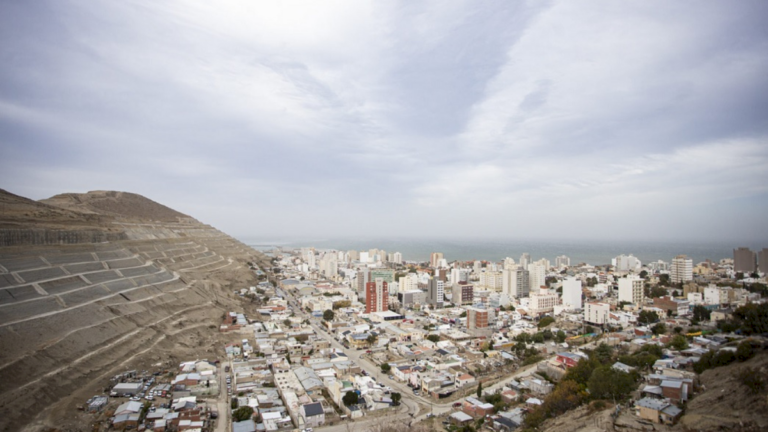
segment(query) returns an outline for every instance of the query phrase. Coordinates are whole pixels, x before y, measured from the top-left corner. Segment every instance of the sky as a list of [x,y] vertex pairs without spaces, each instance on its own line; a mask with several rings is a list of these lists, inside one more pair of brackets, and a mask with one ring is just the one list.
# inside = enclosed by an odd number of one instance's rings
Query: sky
[[236,236],[302,237],[379,236],[575,239],[741,240],[768,239],[768,3],[763,1],[358,1],[135,1],[105,2],[59,0],[32,2],[0,2],[0,188],[37,200],[65,192],[115,190],[139,193]]

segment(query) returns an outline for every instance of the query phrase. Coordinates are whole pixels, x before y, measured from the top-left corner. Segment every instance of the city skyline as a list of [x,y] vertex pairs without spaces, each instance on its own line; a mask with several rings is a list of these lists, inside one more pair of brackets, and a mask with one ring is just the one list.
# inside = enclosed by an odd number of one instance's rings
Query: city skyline
[[0,5],[0,143],[0,188],[38,200],[69,191],[118,190],[139,193],[236,236],[374,236],[566,239],[731,241],[734,248],[768,236],[768,124],[763,117],[768,110],[765,2],[675,2],[597,2],[587,6],[568,2],[524,4],[456,2],[440,3],[288,2],[272,5],[232,2],[199,5],[190,2],[97,4],[67,1],[32,4],[8,2]]

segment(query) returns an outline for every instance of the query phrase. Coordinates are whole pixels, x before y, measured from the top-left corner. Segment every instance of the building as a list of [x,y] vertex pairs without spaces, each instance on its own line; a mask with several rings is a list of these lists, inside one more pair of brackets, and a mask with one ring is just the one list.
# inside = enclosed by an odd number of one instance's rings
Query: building
[[406,292],[416,290],[418,289],[419,279],[417,274],[409,272],[400,278],[398,282],[399,283],[398,288],[398,292]]
[[452,286],[452,302],[458,306],[463,305],[472,304],[474,297],[474,289],[472,285],[465,283],[457,283]]
[[529,271],[517,268],[519,269],[506,269],[502,271],[502,292],[507,295],[510,299],[527,297],[530,291],[529,276]]
[[670,272],[670,279],[672,283],[679,283],[693,280],[693,268],[692,259],[687,257],[686,255],[677,255],[672,261]]
[[762,250],[758,252],[758,263],[759,271],[764,274],[768,274],[768,250],[767,248],[763,248]]
[[524,269],[527,269],[529,264],[531,263],[531,258],[529,253],[523,253],[520,258],[519,263],[520,267]]
[[440,262],[443,258],[443,253],[437,252],[433,252],[430,257],[430,267],[435,268],[439,266]]
[[368,282],[366,285],[366,292],[365,305],[366,303],[365,313],[380,312],[388,310],[388,283],[380,278],[376,278],[374,282]]
[[301,405],[301,417],[304,421],[304,427],[319,427],[323,425],[325,421],[324,411],[322,406],[320,402],[316,402],[312,403]]
[[467,309],[467,328],[471,329],[488,328],[488,311],[484,309],[476,308],[471,307]]
[[395,282],[394,275],[394,270],[387,268],[373,268],[369,270],[370,276],[370,281],[374,281],[377,279],[381,279],[385,282],[389,284]]
[[480,287],[483,288],[494,291],[501,291],[503,286],[502,275],[503,277],[503,272],[488,270],[490,269],[486,269],[486,271],[480,273],[479,282]]
[[427,288],[427,303],[434,306],[438,308],[442,308],[444,301],[444,290],[445,282],[433,277],[434,278],[430,278]]
[[569,308],[578,310],[582,309],[582,284],[581,280],[574,277],[566,277],[563,282],[562,291],[562,303]]
[[619,302],[628,302],[640,306],[643,304],[644,292],[644,280],[634,275],[630,275],[625,278],[621,278],[618,282],[619,290],[618,298]]
[[409,308],[407,307],[412,307],[415,305],[422,305],[426,304],[427,294],[423,291],[416,289],[411,291],[399,292],[397,295],[399,301],[402,307]]
[[626,272],[629,271],[640,271],[642,265],[640,260],[635,257],[631,254],[627,256],[622,254],[613,259],[612,263],[616,271]]
[[734,271],[749,274],[756,272],[757,268],[757,254],[746,247],[740,247],[733,250],[734,262]]
[[534,292],[529,295],[529,306],[528,311],[531,316],[537,316],[554,311],[554,306],[559,305],[560,303],[560,299],[558,295],[555,291],[544,288],[540,288],[539,292]]
[[587,302],[585,306],[584,313],[584,321],[588,323],[599,325],[603,325],[607,322],[610,311],[610,306],[608,303],[592,302]]
[[653,300],[654,307],[667,311],[668,316],[670,311],[674,313],[674,315],[679,316],[685,316],[689,314],[690,310],[690,304],[688,300],[684,300],[676,299],[671,296],[665,296],[661,297],[655,298]]
[[403,262],[403,260],[402,253],[398,252],[394,252],[392,258],[392,262],[393,262],[397,264],[402,264]]
[[555,258],[555,266],[556,268],[561,269],[566,267],[570,267],[570,258],[564,255],[562,255]]
[[529,280],[529,285],[530,289],[534,292],[546,284],[545,280],[546,272],[546,267],[539,262],[528,264]]
[[367,283],[371,281],[369,269],[365,268],[358,271],[356,276],[357,290],[359,296],[364,297],[366,294],[366,289]]

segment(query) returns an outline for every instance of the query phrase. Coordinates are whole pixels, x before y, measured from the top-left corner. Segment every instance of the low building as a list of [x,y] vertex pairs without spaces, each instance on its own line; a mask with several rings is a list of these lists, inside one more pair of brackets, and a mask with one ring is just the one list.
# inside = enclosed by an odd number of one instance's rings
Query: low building
[[304,421],[304,427],[319,427],[323,425],[325,421],[325,417],[323,408],[321,402],[314,402],[316,403],[305,404],[301,406],[301,417]]
[[645,397],[636,403],[639,417],[657,423],[671,425],[675,423],[678,420],[682,413],[680,409],[664,400]]

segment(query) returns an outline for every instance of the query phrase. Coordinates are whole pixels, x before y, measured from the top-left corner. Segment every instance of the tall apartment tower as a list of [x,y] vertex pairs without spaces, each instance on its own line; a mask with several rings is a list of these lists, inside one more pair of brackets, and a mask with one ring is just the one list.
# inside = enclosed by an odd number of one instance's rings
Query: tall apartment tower
[[758,261],[759,271],[763,273],[764,274],[768,274],[768,250],[767,248],[763,248],[762,250],[758,252]]
[[523,269],[527,269],[529,264],[531,263],[530,253],[523,253],[520,258],[519,264]]
[[356,278],[358,295],[365,297],[367,293],[367,283],[370,282],[370,274],[369,269],[365,268],[358,271]]
[[445,283],[438,278],[430,278],[427,288],[428,288],[427,295],[427,303],[431,304],[439,308],[443,307],[444,299],[444,291]]
[[[756,271],[756,253],[745,247],[741,247],[733,250],[734,262],[734,271],[739,272],[748,273],[752,273]],[[764,271],[766,270],[762,269]]]
[[502,292],[510,298],[520,298],[527,297],[530,291],[529,276],[529,271],[517,268],[519,269],[505,270],[502,271]]
[[402,264],[403,262],[403,260],[402,253],[398,252],[394,252],[392,261],[398,264]]
[[439,252],[433,252],[430,257],[430,267],[434,268],[438,267],[439,263],[443,258],[443,254]]
[[570,259],[568,256],[562,255],[557,257],[556,258],[555,263],[555,267],[559,269],[563,268],[571,266],[570,265]]
[[644,290],[644,280],[634,275],[629,276],[618,280],[619,290],[618,300],[620,302],[624,301],[632,303],[638,306],[643,306]]
[[467,328],[471,329],[488,328],[488,311],[485,309],[481,309],[472,307],[467,309]]
[[582,284],[581,280],[574,277],[566,277],[563,282],[562,299],[563,304],[569,307],[569,308],[578,310],[582,309]]
[[366,283],[365,313],[378,312],[386,311],[388,307],[388,284],[382,278],[377,278],[375,281]]
[[546,270],[545,266],[537,262],[538,263],[532,263],[528,265],[529,277],[529,285],[530,289],[534,292],[538,292],[539,289],[546,284],[545,280],[546,274]]
[[678,283],[690,281],[693,279],[693,272],[692,259],[687,257],[686,255],[679,255],[672,259],[672,263],[670,269],[670,278],[672,283]]

